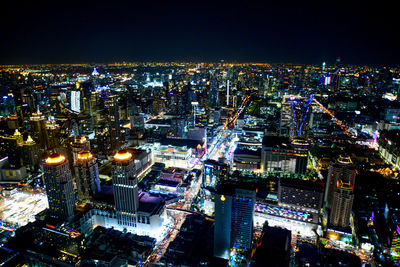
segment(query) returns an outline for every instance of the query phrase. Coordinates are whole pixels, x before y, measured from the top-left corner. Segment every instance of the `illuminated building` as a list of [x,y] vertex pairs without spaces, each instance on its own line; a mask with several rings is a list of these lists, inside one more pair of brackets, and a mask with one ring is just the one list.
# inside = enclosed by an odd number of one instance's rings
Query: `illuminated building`
[[244,170],[259,171],[261,166],[261,150],[260,148],[255,150],[249,149],[244,148],[244,146],[238,145],[238,147],[234,152],[233,163],[234,161],[234,169],[239,170]]
[[114,156],[112,175],[113,188],[114,196],[115,207],[117,214],[118,220],[118,224],[129,226],[136,226],[136,219],[135,215],[138,209],[139,203],[138,196],[137,177],[135,171],[135,166],[134,162],[133,155],[130,151],[126,150],[119,150]]
[[27,177],[27,173],[25,165],[23,165],[23,141],[22,134],[16,129],[14,134],[10,136],[4,136],[0,137],[0,153],[8,156],[0,160],[0,179],[5,181],[12,182],[16,182],[21,180]]
[[255,191],[242,189],[236,189],[233,197],[232,218],[232,247],[236,249],[245,250],[249,250],[251,246],[253,225],[253,220],[255,200]]
[[231,228],[232,206],[232,196],[220,194],[216,194],[214,202],[215,202],[215,213],[214,220],[215,218],[214,231],[214,256],[220,258],[229,259],[230,254],[231,242]]
[[96,193],[100,192],[100,184],[98,166],[96,159],[89,150],[84,150],[77,153],[77,157],[74,163],[75,173],[76,177],[76,181],[78,192],[78,197],[82,200],[87,199],[91,199]]
[[350,183],[350,185],[354,185],[356,175],[356,171],[351,160],[350,156],[340,156],[337,160],[331,163],[329,169],[327,182],[325,190],[325,197],[324,202],[327,208],[331,208],[333,201],[335,191],[339,180],[343,181],[345,183]]
[[349,181],[345,181],[338,178],[336,187],[334,191],[333,197],[333,201],[330,214],[329,221],[332,226],[344,228],[349,227],[350,223],[350,218],[354,197],[354,191],[353,193],[354,185]]
[[164,163],[167,167],[171,167],[186,168],[186,169],[190,168],[190,163],[197,155],[201,155],[202,151],[204,151],[203,142],[201,141],[185,139],[180,139],[168,138],[152,144],[144,145],[150,147],[153,153],[154,161]]
[[71,171],[69,167],[68,160],[64,156],[57,153],[53,153],[48,156],[45,161],[44,168],[44,181],[46,188],[47,196],[49,205],[49,209],[50,215],[65,220],[70,219],[74,215],[75,201],[74,191]]
[[205,161],[204,162],[204,173],[203,186],[208,187],[208,186],[212,187],[218,183],[218,181],[221,181],[226,179],[228,175],[229,167],[227,164],[213,160],[207,160]]
[[33,138],[39,144],[40,148],[45,149],[48,147],[47,141],[48,141],[47,131],[46,124],[46,120],[38,108],[37,112],[36,113],[32,113],[32,115],[29,120],[30,121],[30,125]]
[[208,106],[211,108],[217,108],[219,103],[218,94],[219,94],[218,87],[218,81],[215,72],[210,72],[209,77],[209,88],[208,92],[209,92]]
[[47,150],[54,149],[60,146],[60,130],[61,130],[60,126],[53,121],[48,121],[47,126],[46,124],[47,138],[46,142],[47,146]]
[[[71,91],[70,100],[71,101],[70,104],[71,110],[77,113],[80,113],[81,110],[80,105],[81,100],[80,93],[82,93],[78,90],[73,90]],[[78,87],[77,85],[77,89],[79,89]]]
[[108,121],[109,131],[110,137],[111,149],[115,149],[119,147],[120,143],[120,123],[119,108],[118,99],[117,95],[110,95],[108,99],[107,100],[107,107],[109,112],[108,115]]
[[299,179],[288,179],[282,178],[279,179],[278,194],[278,201],[280,205],[297,208],[305,208],[319,213],[322,207],[323,202],[324,190],[324,186],[311,181],[307,181]]
[[214,199],[215,203],[214,246],[214,256],[227,259],[229,258],[231,248],[246,251],[250,249],[252,240],[253,220],[255,200],[255,191],[251,190],[235,188],[230,185],[226,186],[222,184],[222,188],[218,189]]
[[13,135],[9,136],[2,136],[1,139],[1,148],[6,155],[8,155],[8,161],[11,168],[20,168],[22,165],[22,161],[21,148],[23,144],[23,138],[21,133],[16,129]]
[[186,136],[185,129],[185,119],[182,117],[176,117],[171,119],[171,123],[170,136],[176,138],[183,138]]
[[398,214],[393,213],[395,214],[392,214],[390,220],[389,219],[390,231],[390,237],[391,241],[390,248],[390,256],[393,263],[393,264],[400,265],[400,229],[399,222],[400,222]]
[[73,157],[73,162],[75,162],[77,160],[79,152],[85,150],[90,150],[90,141],[84,136],[77,136],[73,138],[75,139],[74,140],[71,144],[72,153]]
[[40,155],[38,144],[32,139],[30,135],[29,134],[27,139],[23,144],[22,149],[23,151],[22,156],[24,164],[32,168],[38,167],[39,163]]
[[308,152],[308,144],[305,140],[301,139],[290,139],[285,137],[271,136],[265,136],[262,143],[261,160],[261,170],[264,172],[293,173],[300,174],[305,174],[307,168]]
[[391,130],[387,131],[383,131],[379,132],[380,135],[378,141],[379,147],[378,145],[378,150],[381,156],[394,167],[394,169],[400,170],[400,140],[399,136],[400,134],[400,130]]
[[142,235],[146,235],[160,238],[160,232],[165,221],[165,201],[162,197],[154,196],[144,192],[138,192],[137,180],[140,175],[150,167],[151,163],[151,154],[144,150],[134,149],[124,149],[117,152],[114,156],[112,167],[112,178],[115,208],[115,212],[94,209],[85,214],[80,223],[84,232],[89,232],[96,225],[102,225],[107,228],[112,227],[122,230],[126,229],[131,232]]
[[295,96],[285,95],[282,101],[282,105],[280,123],[280,135],[290,137],[304,137],[307,133],[310,123],[312,123],[312,110],[311,106],[313,98],[313,95],[307,98],[302,98],[299,96]]

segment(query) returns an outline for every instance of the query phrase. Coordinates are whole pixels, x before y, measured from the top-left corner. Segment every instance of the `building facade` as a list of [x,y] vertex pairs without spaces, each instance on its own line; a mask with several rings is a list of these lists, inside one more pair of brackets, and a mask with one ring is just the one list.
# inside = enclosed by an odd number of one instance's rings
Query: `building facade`
[[76,178],[76,183],[78,191],[78,196],[80,200],[88,200],[93,198],[93,196],[101,190],[100,185],[98,166],[96,159],[89,150],[84,150],[77,153],[77,157],[74,163],[74,166]]
[[113,185],[115,209],[117,214],[118,224],[123,225],[129,227],[136,226],[136,216],[135,216],[139,206],[137,178],[135,171],[135,165],[133,155],[130,151],[126,150],[120,150],[115,154],[112,169],[112,181]]
[[46,188],[47,196],[49,205],[49,209],[50,215],[58,218],[66,220],[72,218],[74,214],[75,204],[75,198],[73,185],[72,176],[68,161],[64,156],[57,153],[53,153],[46,158],[44,166],[44,181]]

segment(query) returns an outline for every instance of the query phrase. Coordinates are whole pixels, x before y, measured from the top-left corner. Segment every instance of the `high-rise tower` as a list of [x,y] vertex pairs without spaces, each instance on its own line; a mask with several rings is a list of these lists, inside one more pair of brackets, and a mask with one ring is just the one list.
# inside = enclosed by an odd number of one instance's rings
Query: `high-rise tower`
[[112,169],[112,180],[113,184],[115,208],[117,213],[118,224],[125,226],[136,226],[136,213],[138,209],[139,203],[138,195],[137,178],[135,172],[135,166],[134,162],[133,155],[130,151],[126,150],[120,150],[115,154]]
[[215,203],[215,215],[214,238],[214,256],[227,259],[229,258],[231,248],[245,251],[250,249],[252,238],[253,221],[255,198],[255,191],[253,190],[234,188],[230,186],[226,187],[222,184],[223,188],[218,189],[214,199]]
[[73,162],[75,162],[77,160],[79,152],[85,150],[90,150],[90,141],[84,136],[76,136],[71,144],[72,153],[73,157]]
[[331,209],[329,222],[333,226],[338,227],[342,227],[344,228],[350,226],[350,218],[354,197],[354,185],[349,181],[344,181],[341,179],[339,179],[334,190],[333,197],[333,201]]
[[69,167],[68,160],[64,156],[57,153],[53,153],[46,158],[44,166],[44,181],[46,188],[47,195],[49,206],[50,215],[57,218],[66,220],[71,218],[74,215],[75,201],[74,191],[71,171]]
[[74,163],[75,173],[79,199],[83,200],[87,199],[91,199],[94,195],[100,191],[100,184],[98,166],[96,159],[89,150],[84,150],[77,153],[77,157]]
[[338,181],[346,184],[354,185],[355,182],[356,172],[350,157],[341,155],[336,161],[332,162],[329,168],[328,175],[328,179],[326,184],[325,197],[324,201],[327,208],[332,208],[334,193],[337,188]]
[[39,144],[40,148],[44,149],[48,148],[48,144],[47,143],[48,139],[46,125],[46,120],[38,108],[36,113],[32,113],[32,115],[29,120],[30,120],[31,132],[32,130],[33,135],[33,139],[35,139],[38,144]]

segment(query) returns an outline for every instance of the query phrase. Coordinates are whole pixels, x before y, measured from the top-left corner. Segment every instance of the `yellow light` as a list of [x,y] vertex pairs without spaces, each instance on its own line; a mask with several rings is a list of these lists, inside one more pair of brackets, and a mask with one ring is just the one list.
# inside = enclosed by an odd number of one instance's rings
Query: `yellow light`
[[28,144],[34,143],[34,141],[29,134],[28,137],[26,141],[26,143],[30,143]]
[[78,159],[80,160],[84,160],[93,158],[93,156],[90,151],[85,150],[83,151],[78,152]]
[[64,156],[57,153],[53,153],[55,154],[52,154],[45,160],[46,164],[51,165],[56,165],[64,162],[65,161],[65,157]]
[[224,195],[223,194],[220,198],[220,200],[224,202],[226,199]]
[[128,161],[132,158],[132,154],[129,152],[125,150],[121,150],[117,152],[114,157],[114,160],[119,161]]

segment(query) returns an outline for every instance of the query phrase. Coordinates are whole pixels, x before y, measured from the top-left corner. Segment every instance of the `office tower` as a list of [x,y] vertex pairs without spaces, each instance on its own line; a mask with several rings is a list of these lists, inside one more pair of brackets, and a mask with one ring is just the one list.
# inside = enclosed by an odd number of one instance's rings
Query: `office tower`
[[113,184],[115,208],[117,213],[118,224],[129,227],[130,226],[136,226],[136,222],[135,215],[138,209],[139,203],[138,196],[137,177],[135,173],[135,165],[133,155],[130,151],[126,150],[120,150],[115,154],[112,167],[112,180]]
[[231,241],[231,229],[232,207],[232,196],[228,195],[220,194],[216,194],[214,202],[215,202],[215,213],[214,220],[215,218],[214,231],[214,256],[220,258],[229,259],[230,255]]
[[40,153],[38,144],[32,139],[30,135],[29,134],[27,139],[23,144],[22,148],[23,152],[22,158],[23,158],[24,165],[28,166],[32,169],[36,167],[38,167],[39,163]]
[[185,138],[186,134],[185,129],[185,121],[184,117],[178,116],[180,117],[175,117],[171,119],[171,124],[170,133],[171,137],[181,138]]
[[60,133],[61,129],[59,125],[54,122],[56,121],[48,121],[46,127],[46,134],[47,140],[46,138],[47,150],[49,150],[54,149],[60,146]]
[[47,195],[49,206],[49,211],[51,216],[56,217],[60,219],[66,220],[71,218],[74,214],[75,202],[75,198],[72,177],[71,171],[69,167],[68,160],[64,156],[57,153],[52,153],[45,159],[44,170],[44,181],[46,188]]
[[350,218],[354,197],[354,183],[345,179],[347,178],[345,176],[344,179],[339,178],[337,181],[336,186],[333,193],[333,201],[330,214],[329,221],[332,226],[346,228],[344,227],[349,227],[350,223]]
[[21,147],[23,143],[23,139],[21,133],[16,129],[14,134],[10,136],[5,136],[1,137],[1,149],[8,157],[8,161],[11,168],[19,168],[22,166]]
[[230,91],[229,93],[230,87],[230,82],[231,81],[227,80],[227,86],[226,84],[227,89],[227,93],[226,98],[227,103],[226,104],[228,108],[229,105],[229,95]]
[[211,73],[210,71],[209,83],[209,87],[208,94],[209,92],[208,106],[211,108],[217,108],[219,103],[218,96],[219,91],[218,90],[218,81],[215,73]]
[[253,219],[255,199],[255,191],[245,189],[235,188],[230,185],[226,186],[222,185],[217,191],[214,198],[215,204],[214,244],[214,256],[227,259],[229,258],[231,248],[245,251],[250,249],[252,239]]
[[311,106],[313,99],[313,94],[309,97],[304,99],[296,98],[291,101],[291,118],[290,137],[304,137],[307,135],[311,116],[312,112],[312,108]]
[[225,180],[227,178],[229,167],[227,164],[213,160],[207,160],[205,161],[204,162],[204,173],[203,186],[208,186],[212,187],[214,186],[221,181]]
[[338,181],[342,181],[345,184],[351,183],[349,184],[353,186],[355,182],[356,172],[350,157],[341,155],[336,161],[332,162],[329,168],[328,175],[325,192],[325,197],[324,201],[327,208],[331,208],[333,203],[334,193],[337,188]]
[[36,113],[32,113],[32,115],[29,120],[30,122],[31,131],[33,138],[39,145],[41,149],[47,149],[48,145],[47,143],[48,139],[47,133],[46,120],[44,116],[40,111],[39,108],[38,108]]
[[131,130],[135,132],[140,132],[144,131],[145,127],[145,114],[143,113],[134,113],[136,114],[131,114],[130,116]]
[[313,100],[313,95],[307,98],[303,98],[296,96],[285,95],[282,100],[282,104],[280,122],[280,135],[290,137],[306,137],[309,127],[311,119],[312,109],[311,105]]
[[111,145],[112,143],[111,149],[116,149],[119,147],[120,143],[119,141],[120,137],[120,121],[118,103],[118,99],[117,95],[110,95],[107,101],[107,107],[109,112],[108,115],[108,121],[110,137]]
[[81,95],[80,97],[81,91],[77,90],[73,90],[71,91],[70,100],[70,106],[71,110],[77,113],[80,113],[81,109],[80,103],[81,101]]
[[16,113],[18,121],[19,126],[23,126],[23,121],[27,118],[30,112],[29,113],[29,109],[28,104],[24,103],[24,88],[20,85],[15,85],[17,86],[13,86],[11,90],[15,106]]
[[77,160],[78,156],[78,152],[85,150],[90,150],[90,141],[84,136],[76,136],[71,144],[71,148],[73,157],[73,162],[75,162]]
[[77,152],[77,158],[74,163],[75,173],[79,199],[84,200],[88,200],[92,198],[96,193],[100,192],[100,184],[98,166],[96,159],[91,153],[91,152],[87,150]]
[[245,250],[250,250],[252,238],[253,220],[255,200],[255,191],[251,190],[241,189],[236,189],[235,194],[233,199],[232,218],[232,236],[231,247],[236,249]]

